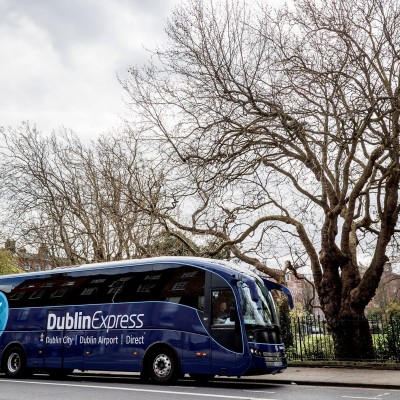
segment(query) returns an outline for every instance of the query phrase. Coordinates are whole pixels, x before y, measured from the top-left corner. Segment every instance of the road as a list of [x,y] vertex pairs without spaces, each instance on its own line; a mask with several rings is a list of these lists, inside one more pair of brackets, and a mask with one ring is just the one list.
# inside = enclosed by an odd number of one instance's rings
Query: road
[[269,384],[236,380],[225,381],[221,379],[213,381],[206,385],[199,385],[189,379],[180,381],[176,386],[159,386],[148,384],[142,384],[137,377],[121,377],[113,375],[91,376],[74,375],[63,381],[52,380],[43,375],[24,380],[12,380],[0,375],[0,400],[44,400],[48,399],[67,400],[73,399],[96,400],[130,400],[134,399],[147,400],[172,400],[201,399],[254,400],[303,400],[366,399],[400,400],[400,390],[370,389],[342,387],[283,385]]

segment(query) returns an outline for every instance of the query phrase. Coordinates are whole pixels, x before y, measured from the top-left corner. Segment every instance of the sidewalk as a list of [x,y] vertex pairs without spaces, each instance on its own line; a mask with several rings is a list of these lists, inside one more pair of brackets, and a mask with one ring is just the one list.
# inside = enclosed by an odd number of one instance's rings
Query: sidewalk
[[[253,382],[269,384],[289,384],[325,386],[337,386],[358,387],[388,389],[400,390],[400,370],[386,369],[358,368],[328,367],[302,367],[290,366],[281,373],[273,375],[245,376],[240,378],[232,377],[216,377],[214,381],[226,381],[235,380],[245,382]],[[76,370],[74,376],[87,376],[89,375],[94,376],[98,375],[107,376],[139,376],[139,373],[120,372],[90,371],[80,372]]]
[[393,389],[400,389],[400,370],[365,369],[333,367],[317,367],[313,368],[309,367],[288,367],[284,372],[274,375],[266,375],[251,377],[243,377],[242,379],[253,379],[260,382],[271,383],[278,383],[293,384],[337,386],[371,387]]

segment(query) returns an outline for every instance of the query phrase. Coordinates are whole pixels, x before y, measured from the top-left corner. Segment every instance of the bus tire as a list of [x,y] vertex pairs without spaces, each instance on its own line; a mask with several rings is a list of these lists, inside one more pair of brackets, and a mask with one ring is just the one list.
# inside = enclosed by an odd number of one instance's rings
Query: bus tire
[[152,381],[156,383],[163,384],[169,384],[174,383],[178,379],[179,373],[179,363],[177,358],[173,350],[167,347],[158,347],[151,351],[147,358],[145,375]]
[[15,346],[7,350],[3,359],[2,365],[2,369],[6,376],[12,378],[21,378],[27,376],[26,357],[24,350],[20,346]]

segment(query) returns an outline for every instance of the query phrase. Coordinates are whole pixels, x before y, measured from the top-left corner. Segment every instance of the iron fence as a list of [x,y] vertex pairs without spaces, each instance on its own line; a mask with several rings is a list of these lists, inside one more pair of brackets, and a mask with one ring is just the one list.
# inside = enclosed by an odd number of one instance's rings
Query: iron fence
[[[307,317],[305,318],[292,318],[290,322],[290,331],[283,335],[286,339],[287,356],[290,361],[296,361],[336,360],[332,336],[324,319],[313,317]],[[365,361],[393,362],[400,363],[400,318],[373,317],[368,319],[374,346],[374,358]]]

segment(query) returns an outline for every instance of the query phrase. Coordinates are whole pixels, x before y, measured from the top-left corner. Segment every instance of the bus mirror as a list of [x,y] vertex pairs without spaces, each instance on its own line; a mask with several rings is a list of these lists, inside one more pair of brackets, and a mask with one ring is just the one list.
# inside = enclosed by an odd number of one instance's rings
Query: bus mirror
[[232,306],[231,308],[230,306],[230,313],[229,317],[230,321],[234,322],[237,321],[238,317],[237,311],[236,307]]
[[249,286],[252,300],[256,303],[259,301],[259,296],[255,285],[254,282],[251,282]]
[[288,298],[289,306],[292,310],[294,306],[294,305],[292,296],[290,290],[286,287],[277,283],[270,281],[266,279],[262,279],[266,287],[270,290],[277,290],[283,292]]
[[243,282],[248,286],[250,293],[252,301],[253,301],[257,303],[259,300],[259,295],[257,291],[256,285],[254,281],[249,279],[244,279]]

